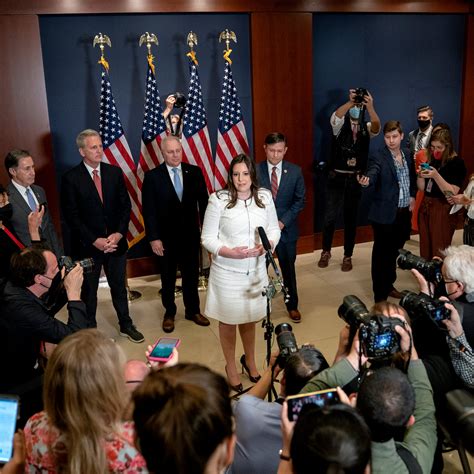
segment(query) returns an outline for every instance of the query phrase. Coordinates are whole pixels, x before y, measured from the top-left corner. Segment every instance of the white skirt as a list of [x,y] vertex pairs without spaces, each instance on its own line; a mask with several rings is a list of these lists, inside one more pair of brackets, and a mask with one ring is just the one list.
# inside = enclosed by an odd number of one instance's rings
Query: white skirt
[[241,324],[259,321],[265,317],[266,313],[266,297],[261,295],[264,288],[268,283],[268,277],[265,265],[259,265],[256,271],[247,274],[234,272],[227,270],[215,265],[211,265],[207,293],[205,312],[207,317],[229,324]]

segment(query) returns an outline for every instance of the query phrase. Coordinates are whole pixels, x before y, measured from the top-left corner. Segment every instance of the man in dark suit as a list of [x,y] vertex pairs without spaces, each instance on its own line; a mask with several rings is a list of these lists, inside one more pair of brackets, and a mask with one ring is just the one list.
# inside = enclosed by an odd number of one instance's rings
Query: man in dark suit
[[42,204],[45,208],[40,228],[40,238],[44,241],[57,257],[63,256],[63,251],[54,228],[50,213],[48,209],[46,195],[43,188],[34,184],[35,178],[34,160],[28,151],[15,149],[9,152],[5,158],[5,167],[11,179],[7,187],[7,191],[9,195],[9,200],[12,206],[12,215],[10,219],[10,227],[22,243],[26,246],[30,246],[32,244],[28,224],[28,217],[30,213],[36,211]]
[[281,238],[276,248],[276,252],[283,276],[284,284],[288,289],[289,299],[286,304],[289,316],[295,322],[301,322],[301,315],[298,309],[298,298],[295,266],[296,254],[296,244],[298,236],[297,216],[304,206],[305,192],[305,186],[301,168],[298,166],[283,160],[287,150],[286,139],[282,133],[277,132],[266,135],[264,147],[267,160],[258,164],[257,171],[260,185],[272,191],[281,231]]
[[120,325],[120,334],[134,342],[142,342],[145,338],[135,327],[129,313],[126,285],[126,254],[128,247],[126,236],[130,218],[131,204],[121,169],[102,162],[103,150],[101,136],[94,130],[86,129],[78,135],[76,142],[83,161],[63,176],[61,190],[61,201],[63,217],[71,233],[71,252],[74,259],[93,257],[95,263],[93,271],[84,275],[84,282],[82,290],[82,299],[85,303],[92,326],[96,326],[97,292],[101,268],[103,267],[110,287],[112,300]]
[[400,299],[403,295],[392,286],[396,280],[396,261],[398,253],[410,236],[411,224],[411,213],[414,207],[416,190],[416,178],[415,169],[412,157],[407,149],[402,149],[403,133],[400,122],[393,120],[386,122],[383,129],[385,146],[369,158],[366,176],[358,176],[359,183],[371,193],[371,202],[368,217],[372,224],[374,237],[371,267],[374,297],[375,302],[386,300],[388,296]]
[[427,147],[429,143],[433,127],[432,125],[433,117],[433,109],[428,105],[417,108],[417,116],[418,128],[409,132],[407,144],[410,151],[411,156],[414,157],[416,152]]
[[203,175],[199,167],[182,162],[182,147],[178,137],[168,136],[163,139],[161,147],[165,163],[146,173],[142,190],[143,214],[147,238],[154,253],[159,256],[162,287],[162,301],[165,311],[162,328],[166,332],[172,332],[174,328],[174,321],[177,308],[174,300],[177,266],[179,265],[182,278],[183,299],[185,308],[185,318],[201,326],[209,326],[209,321],[200,312],[198,289],[200,238],[200,230],[208,200],[208,194]]

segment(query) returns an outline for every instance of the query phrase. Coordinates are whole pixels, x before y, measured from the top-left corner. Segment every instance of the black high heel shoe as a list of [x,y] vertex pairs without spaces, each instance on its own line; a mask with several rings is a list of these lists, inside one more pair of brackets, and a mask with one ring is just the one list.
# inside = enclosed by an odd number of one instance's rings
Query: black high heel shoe
[[258,382],[261,378],[261,375],[254,377],[250,374],[250,371],[246,363],[245,354],[243,354],[240,359],[240,362],[242,366],[242,374],[244,373],[244,369],[245,370],[247,374],[250,381],[254,383]]
[[236,392],[238,393],[242,393],[243,391],[243,387],[242,383],[240,383],[237,385],[231,385],[229,380],[230,380],[227,369],[227,365],[225,366],[225,370],[227,377],[228,383],[231,389]]

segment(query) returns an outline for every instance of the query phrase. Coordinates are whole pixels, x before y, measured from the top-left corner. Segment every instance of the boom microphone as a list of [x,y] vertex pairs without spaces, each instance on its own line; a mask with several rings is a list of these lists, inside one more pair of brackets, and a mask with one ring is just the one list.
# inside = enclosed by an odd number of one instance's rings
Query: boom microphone
[[264,228],[260,226],[260,227],[257,228],[262,244],[266,252],[270,251],[271,253],[271,247],[269,241],[265,232]]

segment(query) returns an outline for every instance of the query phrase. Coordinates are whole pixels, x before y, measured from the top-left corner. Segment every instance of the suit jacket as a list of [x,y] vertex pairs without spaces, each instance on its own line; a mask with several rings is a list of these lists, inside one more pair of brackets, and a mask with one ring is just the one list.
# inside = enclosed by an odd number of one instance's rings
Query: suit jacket
[[[28,216],[31,212],[30,207],[14,185],[10,182],[7,187],[9,195],[9,199],[12,205],[13,211],[12,217],[10,221],[10,227],[25,246],[31,246],[31,239],[28,228]],[[33,184],[31,188],[39,204],[46,204],[46,208],[40,229],[40,237],[45,240],[48,245],[57,257],[63,255],[63,250],[56,234],[47,203],[46,194],[43,188]]]
[[[392,224],[395,220],[398,207],[399,195],[399,184],[396,170],[393,158],[387,147],[384,147],[375,154],[369,157],[368,167],[366,175],[370,178],[369,186],[366,191],[371,193],[371,202],[368,217],[371,221],[382,224]],[[407,149],[402,149],[409,168],[410,180],[410,196],[414,198],[417,190],[416,183],[416,174],[413,159]]]
[[175,246],[178,240],[185,239],[187,243],[199,244],[200,231],[208,201],[208,193],[202,172],[199,167],[185,163],[181,163],[183,186],[182,202],[178,198],[172,181],[165,163],[164,163],[145,174],[142,192],[143,212],[146,234],[148,241],[161,240],[165,247]]
[[103,254],[92,244],[98,237],[106,237],[115,232],[121,233],[123,237],[119,242],[115,255],[124,254],[128,249],[127,238],[127,232],[130,219],[131,207],[130,198],[127,191],[122,170],[118,167],[104,163],[100,163],[100,171],[103,199],[102,203],[92,178],[82,161],[81,163],[64,174],[61,189],[61,203],[63,218],[71,234],[71,253],[74,258],[94,257]]
[[[418,128],[409,132],[407,141],[406,145],[409,149],[412,157],[414,156],[415,152],[417,138],[419,133],[420,133],[420,129]],[[432,129],[430,129],[430,133],[427,135],[428,143],[430,138]]]
[[[304,208],[305,196],[305,186],[301,168],[296,165],[282,160],[282,170],[280,182],[275,202],[278,220],[282,222],[285,226],[282,231],[280,241],[285,242],[297,241],[298,236],[298,228],[297,217],[300,211]],[[265,160],[257,165],[257,173],[260,186],[271,190],[271,183],[269,174],[267,161]]]

